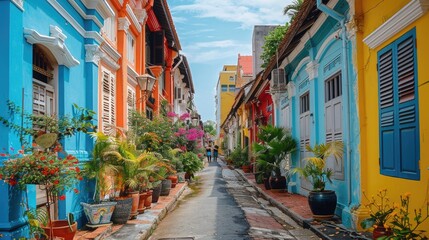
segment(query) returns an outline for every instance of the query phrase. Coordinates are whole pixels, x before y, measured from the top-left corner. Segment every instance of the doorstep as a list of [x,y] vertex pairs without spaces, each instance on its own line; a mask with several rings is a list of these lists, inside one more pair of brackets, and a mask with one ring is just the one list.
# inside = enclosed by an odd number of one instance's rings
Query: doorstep
[[318,236],[323,239],[332,240],[365,239],[371,239],[371,234],[366,232],[356,232],[346,228],[343,226],[338,218],[334,218],[328,221],[316,221],[312,218],[312,214],[308,202],[307,197],[297,194],[290,193],[284,190],[266,190],[263,184],[257,184],[253,173],[245,173],[240,169],[235,169],[235,171],[241,175],[252,187],[262,195],[262,197],[293,219],[302,227],[311,229]]
[[78,231],[73,240],[90,240],[113,239],[111,240],[120,239],[122,240],[127,239],[137,239],[141,240],[148,239],[151,233],[165,216],[174,208],[177,201],[187,187],[187,182],[183,183],[178,183],[175,188],[171,188],[169,196],[160,196],[158,203],[152,203],[151,208],[144,211],[144,213],[138,215],[136,219],[130,220],[125,224],[119,225],[102,226],[93,230],[90,229]]

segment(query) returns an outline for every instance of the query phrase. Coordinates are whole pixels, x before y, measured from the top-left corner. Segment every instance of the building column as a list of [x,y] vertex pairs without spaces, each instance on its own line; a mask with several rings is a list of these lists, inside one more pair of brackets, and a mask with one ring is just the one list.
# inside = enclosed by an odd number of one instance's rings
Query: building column
[[[0,0],[0,18],[2,33],[0,40],[0,64],[2,67],[2,86],[0,89],[0,115],[8,119],[8,112],[7,101],[9,100],[17,105],[26,109],[31,109],[32,92],[31,83],[31,69],[27,69],[30,64],[26,64],[26,60],[31,62],[32,51],[28,52],[26,47],[26,43],[23,32],[23,10],[18,3],[10,0]],[[23,193],[15,187],[13,188],[0,180],[0,207],[0,239],[18,239],[19,237],[26,236],[28,228],[25,221],[21,204],[23,201]],[[0,139],[0,147],[8,150],[3,150],[4,153],[14,154],[20,149],[21,145],[18,136],[2,124],[0,124],[0,132],[2,137]],[[16,116],[13,120],[16,124],[20,124],[21,118]],[[8,159],[4,157],[0,157],[1,162]],[[26,53],[31,55],[26,57]]]
[[129,29],[130,23],[128,19],[124,13],[124,16],[118,18],[117,46],[117,49],[122,56],[119,61],[120,68],[117,72],[116,79],[116,112],[115,116],[116,120],[116,126],[121,127],[125,127],[127,123],[127,118],[126,120],[127,112],[127,95],[128,73],[127,69],[128,65],[127,52],[127,32]]
[[318,79],[318,68],[319,64],[315,60],[308,63],[307,66],[306,70],[309,78],[310,88],[310,107],[312,126],[310,140],[311,145],[312,145],[316,144],[319,138],[319,127],[320,121],[316,120],[318,119],[318,102],[317,100],[319,92],[317,84],[318,84],[317,77]]

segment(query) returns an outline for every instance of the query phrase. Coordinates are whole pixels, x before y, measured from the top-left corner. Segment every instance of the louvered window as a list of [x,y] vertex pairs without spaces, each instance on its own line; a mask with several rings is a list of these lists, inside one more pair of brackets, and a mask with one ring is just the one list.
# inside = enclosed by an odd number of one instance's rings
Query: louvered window
[[102,89],[102,131],[107,134],[110,134],[114,125],[115,127],[115,115],[116,111],[115,98],[115,91],[116,83],[115,76],[110,72],[106,70],[103,70]]
[[[342,77],[341,73],[339,73],[329,78],[325,82],[325,135],[327,143],[334,141],[342,141],[342,89],[341,91],[342,83]],[[344,170],[343,159],[336,159],[331,156],[328,159],[328,163],[329,167],[333,166],[334,172],[334,178],[340,180],[344,179]]]
[[380,165],[381,173],[385,175],[416,180],[420,179],[419,161],[420,153],[418,110],[417,91],[417,78],[415,34],[415,28],[378,52],[379,111],[380,143]]
[[128,33],[127,36],[127,58],[130,63],[133,64],[135,63],[135,41],[131,33]]
[[136,107],[136,93],[134,89],[130,87],[128,87],[127,92],[127,103],[128,125],[130,125],[130,121],[131,113]]

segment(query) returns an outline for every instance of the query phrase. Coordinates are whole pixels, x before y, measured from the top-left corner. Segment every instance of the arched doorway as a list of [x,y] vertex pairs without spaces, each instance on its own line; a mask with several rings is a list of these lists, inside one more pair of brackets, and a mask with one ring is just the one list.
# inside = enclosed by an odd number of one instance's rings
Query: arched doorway
[[[32,74],[32,104],[33,114],[51,116],[57,114],[57,96],[56,92],[57,84],[57,74],[58,64],[50,51],[44,46],[37,44],[33,44]],[[42,186],[36,186],[36,207],[38,208],[46,206],[46,192]],[[51,208],[51,216],[57,216],[57,203],[54,208]],[[37,129],[38,125],[33,125],[33,128]]]

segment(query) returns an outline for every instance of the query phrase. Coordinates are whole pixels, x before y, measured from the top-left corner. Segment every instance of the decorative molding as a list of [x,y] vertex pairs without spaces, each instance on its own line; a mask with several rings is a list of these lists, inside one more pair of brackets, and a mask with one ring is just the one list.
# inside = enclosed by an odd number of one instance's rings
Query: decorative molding
[[129,21],[127,17],[121,17],[123,18],[118,18],[118,30],[122,30],[126,31],[128,30],[131,23]]
[[90,9],[94,9],[101,14],[104,20],[105,19],[109,17],[115,16],[115,14],[111,7],[109,5],[106,0],[81,0],[81,1],[85,6],[86,8]]
[[428,11],[429,5],[429,0],[411,0],[410,2],[385,22],[366,37],[362,41],[371,49],[376,48],[399,32],[410,24],[418,19]]
[[318,69],[319,65],[317,61],[312,61],[308,63],[307,66],[306,70],[309,77],[310,82],[311,81],[318,77]]
[[50,36],[43,35],[39,34],[36,30],[32,29],[24,28],[24,36],[29,44],[40,44],[44,46],[50,50],[54,56],[57,61],[59,65],[64,65],[69,68],[81,64],[78,60],[74,58],[66,46],[64,41],[67,37],[62,33],[61,29],[56,26],[50,25]]
[[132,77],[133,79],[137,79],[135,78],[139,75],[131,66],[127,65],[127,71],[128,75]]
[[99,45],[93,44],[86,44],[85,47],[85,53],[86,51],[85,57],[85,61],[88,62],[93,62],[94,64],[98,65],[101,57],[102,57],[103,53],[100,48]]
[[103,24],[95,15],[90,15],[86,14],[86,12],[77,4],[75,0],[68,0],[68,1],[79,14],[86,20],[90,20],[94,21],[97,26],[101,28],[102,28]]
[[85,38],[93,38],[96,42],[100,44],[103,42],[102,38],[99,33],[95,32],[93,33],[89,33],[92,31],[86,31],[69,13],[55,0],[46,0],[60,15],[64,17],[67,22],[82,36]]
[[[323,23],[327,20],[328,16],[324,13],[322,12],[319,16],[318,18],[313,24],[309,30],[306,31],[310,32],[308,36],[314,36],[318,30],[319,30]],[[300,41],[299,43],[288,56],[289,58],[293,60],[304,48],[306,43],[305,41]],[[333,9],[336,5],[338,2],[338,0],[331,0],[326,4],[329,8]],[[284,67],[288,64],[283,64],[283,60],[281,66]],[[315,59],[319,61],[317,58]],[[305,37],[306,35],[302,36]]]
[[24,11],[24,0],[11,0],[11,2],[15,4],[21,11]]
[[304,58],[298,63],[298,64],[293,73],[291,77],[292,80],[295,79],[301,68],[306,64],[310,62],[310,57],[308,56]]
[[295,96],[296,91],[295,86],[295,85],[292,81],[288,83],[287,86],[287,91],[288,95],[290,98]]
[[93,39],[98,43],[100,44],[104,42],[104,39],[98,32],[94,31],[86,31],[84,35],[85,38]]
[[114,61],[118,61],[119,60],[121,56],[119,52],[114,48],[106,41],[101,45],[101,47],[106,54],[108,54]]
[[321,55],[323,54],[325,50],[331,42],[332,41],[339,35],[337,34],[339,33],[335,32],[325,39],[325,40],[320,47],[316,55],[315,60],[319,62],[320,62]]
[[145,9],[134,9],[134,13],[139,23],[144,24],[144,22],[145,22],[147,18],[147,14]]
[[113,59],[107,54],[106,55],[104,51],[103,53],[105,54],[102,54],[101,59],[102,62],[113,70],[116,71],[120,68],[120,65]]
[[133,77],[129,75],[128,74],[127,79],[128,84],[135,88],[137,88],[135,87],[139,84],[138,83],[135,78],[135,76],[133,79]]
[[131,8],[129,4],[126,5],[126,10],[132,21],[136,28],[137,28],[138,32],[141,32],[142,29],[139,21]]

